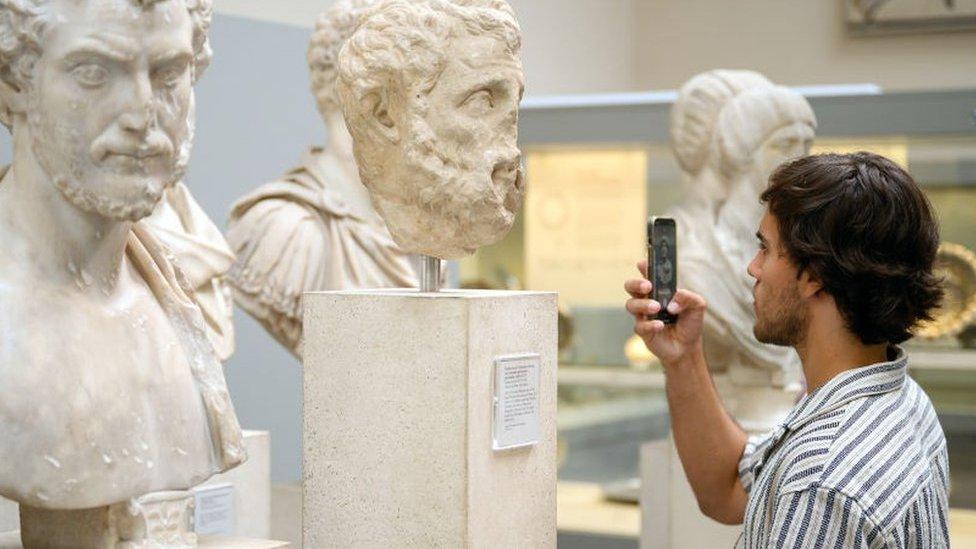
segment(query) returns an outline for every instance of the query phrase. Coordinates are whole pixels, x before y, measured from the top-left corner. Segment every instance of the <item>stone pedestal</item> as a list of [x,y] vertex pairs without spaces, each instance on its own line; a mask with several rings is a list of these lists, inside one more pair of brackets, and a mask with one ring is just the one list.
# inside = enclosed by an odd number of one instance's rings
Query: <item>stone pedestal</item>
[[43,549],[115,549],[117,545],[130,542],[132,547],[154,546],[178,549],[195,547],[197,536],[190,531],[194,502],[193,495],[188,491],[155,492],[126,502],[100,508],[73,510],[58,510],[37,508],[24,505],[20,506],[21,539],[25,547]]
[[[271,478],[270,435],[268,431],[243,430],[243,436],[248,458],[244,463],[227,472],[216,475],[203,484],[193,489],[194,493],[198,494],[212,488],[231,485],[233,493],[233,532],[219,532],[228,535],[232,535],[247,538],[265,539],[271,536]],[[198,524],[196,529],[198,533],[203,531]],[[199,497],[197,511],[201,510]]]
[[[707,517],[700,511],[671,437],[665,440],[651,442],[642,446],[641,461],[642,488],[641,493],[642,521],[641,549],[732,547],[742,531],[741,526],[724,525]],[[802,386],[797,382],[792,382],[783,387],[760,385],[756,379],[733,378],[726,375],[714,375],[713,379],[725,407],[749,436],[760,435],[772,429],[788,415],[802,391]],[[754,375],[768,376],[766,372],[752,371]],[[754,385],[743,384],[744,381],[754,381]],[[742,368],[741,374],[750,373]]]
[[704,549],[734,546],[741,532],[741,526],[730,526],[719,523],[707,517],[700,511],[671,438],[645,443],[641,448],[641,511],[642,515],[640,549]]
[[0,497],[0,532],[6,532],[18,529],[19,527],[19,512],[18,505],[16,502]]
[[[554,548],[556,541],[556,296],[552,293],[487,291],[449,291],[429,293],[407,290],[309,293],[305,295],[303,546],[324,549],[330,547],[517,547]],[[502,451],[493,450],[493,379],[497,357],[538,353],[538,442],[532,446]]]
[[[292,547],[291,543],[280,541],[242,538],[221,536],[199,536],[197,549],[287,549]],[[0,534],[0,549],[25,549],[21,543],[19,530]],[[158,549],[158,546],[142,546],[117,547],[116,549]]]

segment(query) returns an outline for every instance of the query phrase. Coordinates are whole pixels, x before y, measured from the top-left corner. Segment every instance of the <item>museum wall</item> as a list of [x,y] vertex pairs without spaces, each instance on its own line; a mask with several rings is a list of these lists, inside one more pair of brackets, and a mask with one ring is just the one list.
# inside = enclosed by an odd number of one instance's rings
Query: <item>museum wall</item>
[[[634,89],[637,85],[634,69],[637,42],[636,37],[641,31],[632,21],[635,9],[644,0],[510,0],[520,20],[524,40],[522,56],[526,77],[526,93],[531,95],[606,92]],[[332,0],[290,0],[270,3],[265,0],[219,0],[216,9],[222,13],[311,28],[318,13],[330,4]]]
[[976,33],[968,32],[856,37],[849,36],[844,25],[844,7],[841,0],[786,2],[779,0],[752,0],[748,2],[687,2],[680,0],[643,0],[636,2],[633,23],[636,27],[635,84],[638,89],[674,89],[696,73],[717,67],[746,68],[759,71],[774,81],[786,85],[872,83],[880,85],[885,91],[970,88],[976,86]]
[[[754,69],[783,84],[796,85],[875,82],[887,91],[976,87],[976,34],[970,33],[852,37],[845,31],[843,0],[804,2],[757,0],[746,2],[685,2],[678,0],[512,0],[524,33],[524,61],[528,95],[584,93],[678,88],[692,74],[720,66]],[[219,0],[218,12],[305,27],[313,26],[316,14],[330,4],[331,0],[289,0],[275,3],[262,0]]]

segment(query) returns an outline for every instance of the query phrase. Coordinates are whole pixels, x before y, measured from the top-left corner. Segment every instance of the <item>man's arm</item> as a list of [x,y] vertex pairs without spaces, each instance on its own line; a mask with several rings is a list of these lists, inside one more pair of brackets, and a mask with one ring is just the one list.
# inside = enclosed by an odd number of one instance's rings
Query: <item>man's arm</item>
[[[713,519],[726,524],[737,524],[742,522],[748,497],[738,477],[738,466],[747,438],[745,432],[733,422],[723,407],[711,379],[704,357],[702,342],[702,324],[707,304],[702,297],[686,290],[679,290],[669,305],[669,312],[680,315],[678,322],[670,325],[645,319],[645,315],[658,313],[661,304],[649,299],[651,284],[646,278],[627,281],[624,288],[631,296],[625,307],[635,318],[635,331],[664,366],[673,437],[686,474],[702,512]],[[641,274],[646,276],[646,261],[637,264]]]

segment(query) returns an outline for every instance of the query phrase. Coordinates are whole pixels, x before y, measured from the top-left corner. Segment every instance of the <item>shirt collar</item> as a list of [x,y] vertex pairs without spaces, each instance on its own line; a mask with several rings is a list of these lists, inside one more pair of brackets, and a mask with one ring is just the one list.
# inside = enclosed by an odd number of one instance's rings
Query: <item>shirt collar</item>
[[903,349],[897,346],[890,346],[888,356],[894,356],[891,360],[845,371],[837,375],[822,386],[802,398],[787,417],[783,424],[787,430],[794,431],[809,421],[834,410],[853,400],[867,396],[887,393],[900,389],[907,375],[907,355]]

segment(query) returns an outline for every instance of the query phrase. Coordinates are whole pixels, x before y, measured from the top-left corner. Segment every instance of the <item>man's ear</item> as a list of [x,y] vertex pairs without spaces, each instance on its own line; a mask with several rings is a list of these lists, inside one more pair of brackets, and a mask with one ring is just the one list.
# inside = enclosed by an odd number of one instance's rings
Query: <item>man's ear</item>
[[385,90],[377,90],[366,95],[363,100],[365,108],[365,117],[370,131],[382,136],[392,143],[397,143],[399,140],[399,132],[392,114],[389,93]]
[[800,273],[798,284],[800,295],[804,298],[809,298],[819,295],[823,290],[823,284],[811,273],[810,269],[806,268]]

